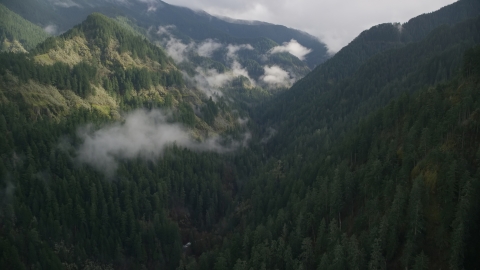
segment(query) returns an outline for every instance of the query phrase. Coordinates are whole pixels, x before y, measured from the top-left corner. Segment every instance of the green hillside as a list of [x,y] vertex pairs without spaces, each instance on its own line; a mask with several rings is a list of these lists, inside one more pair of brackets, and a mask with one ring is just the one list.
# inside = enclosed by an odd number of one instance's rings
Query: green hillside
[[[383,269],[471,269],[478,264],[478,233],[474,230],[479,217],[474,195],[478,190],[477,151],[480,142],[476,134],[477,124],[479,77],[473,70],[478,70],[480,17],[449,26],[442,26],[434,30],[423,40],[379,53],[370,58],[346,79],[334,83],[325,79],[329,75],[320,73],[330,68],[329,61],[287,91],[257,109],[257,124],[266,131],[273,127],[277,133],[263,148],[262,156],[270,155],[245,184],[237,209],[230,214],[232,233],[216,253],[204,254],[200,261],[200,270],[222,266],[226,269]],[[335,55],[330,61],[339,62]]]
[[1,51],[25,52],[34,48],[38,44],[44,41],[49,35],[41,28],[33,24],[11,11],[3,5],[0,4],[0,33]]
[[[25,54],[0,53],[0,269],[180,269],[184,270],[299,269],[475,269],[480,263],[479,203],[480,181],[480,1],[460,0],[435,12],[419,16],[402,25],[384,23],[363,32],[345,48],[288,89],[274,94],[247,78],[262,79],[262,61],[307,72],[307,63],[289,54],[273,54],[266,60],[261,57],[284,39],[284,28],[260,23],[249,28],[227,23],[201,13],[172,6],[138,19],[128,16],[144,8],[139,4],[121,10],[103,9],[116,20],[96,12],[57,38],[52,36]],[[224,44],[207,53],[192,49],[174,61],[151,37],[144,23],[182,21],[184,25],[169,28],[184,45],[197,46],[204,38],[221,37]],[[76,1],[92,8],[74,7],[68,10],[96,10],[110,1]],[[223,81],[220,93],[208,95],[207,79]],[[30,3],[4,0],[19,9]],[[52,10],[50,1],[37,1],[46,10]],[[266,37],[263,31],[283,30]]]
[[387,23],[378,25],[364,31],[349,44],[343,48],[332,58],[328,60],[325,64],[318,67],[296,85],[293,89],[306,89],[314,86],[318,89],[325,89],[337,83],[350,76],[371,57],[379,53],[390,49],[402,47],[411,42],[417,42],[425,38],[433,30],[443,25],[452,25],[460,22],[468,18],[477,17],[480,13],[480,2],[476,0],[461,0],[452,4],[437,11],[428,14],[424,14],[410,20],[404,24],[395,24]]
[[[22,1],[4,0],[1,3],[24,18],[42,27],[51,26],[56,27],[58,33],[65,32],[86,19],[91,13],[99,13],[115,19],[117,23],[129,32],[146,38],[151,42],[164,48],[166,52],[171,54],[181,71],[190,76],[186,81],[189,88],[199,87],[188,82],[199,80],[208,80],[212,70],[212,63],[222,71],[222,75],[229,79],[217,87],[211,85],[200,87],[209,95],[214,92],[236,99],[247,100],[262,98],[290,87],[292,83],[306,75],[311,69],[329,58],[326,46],[315,37],[303,32],[283,26],[260,22],[249,24],[239,21],[217,18],[206,13],[168,4],[161,1],[148,2],[142,1],[116,1],[102,0],[98,1],[82,0],[63,2],[44,0],[26,0]],[[271,53],[275,47],[281,48],[290,42],[297,42],[305,48],[306,55],[294,55],[287,52]],[[251,81],[241,87],[231,85],[240,75]],[[148,5],[160,5],[160,8],[146,12]],[[270,76],[270,80],[264,79],[273,73],[274,77]],[[7,43],[10,48],[16,44]]]
[[233,114],[230,109],[224,109],[217,113],[195,113],[192,108],[205,109],[208,99],[204,93],[195,88],[185,85],[182,74],[173,61],[160,47],[154,45],[141,36],[127,29],[101,14],[93,14],[84,22],[58,37],[52,37],[40,44],[27,55],[0,54],[0,73],[3,77],[0,83],[0,92],[5,102],[14,102],[21,98],[25,104],[25,109],[31,117],[36,118],[40,115],[58,119],[67,115],[75,108],[93,109],[113,119],[120,119],[120,112],[142,107],[160,107],[173,109],[176,119],[195,128],[195,136],[201,137],[210,132],[222,132],[236,125]]
[[[181,76],[171,61],[162,50],[139,37],[133,35],[102,15],[92,15],[82,24],[59,37],[51,37],[31,51],[29,55],[14,55],[2,54],[2,70],[6,77],[5,83],[13,82],[18,79],[20,88],[25,87],[32,81],[37,82],[42,86],[52,86],[56,88],[45,89],[35,97],[35,91],[25,91],[24,96],[28,104],[31,99],[34,107],[38,104],[49,104],[48,100],[42,100],[42,96],[51,96],[58,93],[71,104],[63,106],[63,110],[68,111],[72,107],[91,105],[105,112],[116,111],[125,102],[133,99],[141,103],[140,95],[145,91],[154,91],[158,103],[164,99],[159,94],[167,95],[164,87],[182,84]],[[48,106],[43,108],[51,111]],[[12,74],[15,78],[9,79]],[[55,102],[61,102],[56,98]]]
[[113,18],[120,16],[126,18],[145,31],[150,32],[152,40],[157,39],[154,29],[175,25],[174,36],[186,44],[190,41],[200,42],[209,39],[217,40],[226,45],[248,43],[268,39],[280,45],[293,39],[313,50],[302,63],[304,67],[311,69],[329,58],[326,46],[315,37],[301,31],[283,26],[262,22],[251,24],[221,19],[210,15],[205,12],[199,12],[184,7],[176,6],[160,1],[153,1],[152,3],[162,7],[150,12],[145,12],[150,2],[144,1],[135,1],[131,2],[102,0],[97,1],[83,0],[72,1],[62,5],[55,1],[43,0],[2,0],[1,3],[24,18],[38,25],[46,25],[53,23],[58,26],[60,32],[66,31],[83,20],[92,13],[97,12]]
[[476,225],[479,221],[478,196],[480,186],[478,169],[480,140],[478,136],[480,97],[479,93],[480,47],[478,46],[465,52],[462,70],[447,82],[424,88],[412,95],[405,93],[381,109],[371,113],[364,118],[341,139],[332,140],[332,144],[317,155],[289,152],[277,160],[272,160],[247,184],[241,206],[250,210],[234,212],[232,218],[238,225],[236,232],[227,239],[217,253],[202,257],[210,264],[202,269],[224,265],[226,269],[406,269],[471,269],[478,265],[479,237]]
[[[337,81],[329,76],[330,62],[335,67],[337,62],[343,57],[339,54],[297,83],[288,91],[279,95],[259,110],[257,115],[262,123],[284,130],[282,138],[276,138],[278,144],[290,145],[291,149],[283,148],[288,151],[295,148],[294,138],[302,137],[309,143],[313,143],[317,138],[313,135],[316,130],[321,130],[328,126],[329,134],[323,133],[322,138],[329,141],[334,137],[340,136],[353,124],[373,109],[387,104],[394,97],[404,92],[412,92],[421,87],[444,81],[452,76],[461,64],[462,54],[466,49],[480,43],[479,17],[449,27],[444,25],[431,32],[424,40],[395,49],[391,49],[378,54],[365,61],[356,71],[344,79]],[[291,129],[292,125],[302,127],[302,130]]]
[[[106,180],[105,174],[90,166],[82,166],[73,152],[83,141],[78,131],[92,123],[96,127],[114,124],[114,120],[122,120],[119,111],[127,112],[137,108],[162,109],[169,112],[167,121],[183,123],[197,142],[201,140],[204,132],[212,134],[227,129],[234,135],[239,128],[235,118],[228,119],[232,113],[219,102],[208,100],[199,92],[185,87],[181,76],[172,60],[158,47],[124,29],[103,15],[95,14],[88,17],[86,21],[61,36],[48,39],[29,54],[0,53],[0,198],[0,269],[129,268],[176,269],[182,256],[183,232],[179,224],[187,221],[189,229],[210,230],[225,213],[232,200],[221,186],[232,180],[228,160],[216,153],[198,153],[173,145],[167,147],[162,157],[149,162],[122,160],[114,179]],[[214,198],[196,206],[199,200],[184,196],[195,192],[201,198]],[[199,211],[195,216],[188,217],[181,214],[194,207]],[[59,141],[67,140],[69,149],[59,147]],[[17,155],[23,156],[21,164],[17,162]],[[196,116],[193,107],[201,111]]]

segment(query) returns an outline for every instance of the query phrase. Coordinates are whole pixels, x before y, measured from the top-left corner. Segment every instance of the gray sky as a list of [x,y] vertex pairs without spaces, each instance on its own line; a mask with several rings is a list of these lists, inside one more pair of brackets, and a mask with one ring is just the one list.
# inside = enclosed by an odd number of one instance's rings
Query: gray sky
[[204,10],[213,15],[220,15],[238,19],[263,21],[287,26],[305,31],[319,38],[328,45],[329,49],[334,53],[346,45],[362,31],[380,23],[391,22],[398,22],[403,23],[418,15],[434,11],[446,5],[456,2],[455,0],[240,0],[166,0],[167,3],[184,6],[191,8]]

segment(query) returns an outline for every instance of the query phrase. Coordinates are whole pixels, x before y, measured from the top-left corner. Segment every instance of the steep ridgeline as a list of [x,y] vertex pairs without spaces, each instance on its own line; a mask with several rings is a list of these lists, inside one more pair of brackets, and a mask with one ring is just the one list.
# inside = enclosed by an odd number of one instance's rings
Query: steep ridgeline
[[200,41],[208,39],[215,39],[222,43],[228,44],[255,43],[255,40],[270,40],[273,44],[265,44],[263,46],[254,46],[254,48],[260,50],[271,49],[272,45],[281,45],[294,39],[302,45],[312,50],[312,52],[305,56],[305,61],[310,68],[312,68],[328,59],[326,46],[316,38],[306,33],[279,25],[275,25],[263,22],[253,21],[254,22],[219,18],[210,15],[204,12],[195,11],[187,8],[173,6],[162,2],[155,11],[150,13],[142,20],[136,18],[138,23],[142,23],[145,28],[152,25],[161,25],[163,26],[174,25],[179,38],[183,39],[187,38],[195,41]]
[[[147,1],[107,1],[71,0],[62,4],[58,1],[42,0],[36,1],[28,0],[24,1],[2,0],[3,4],[26,19],[44,27],[55,26],[60,34],[78,23],[93,12],[98,12],[121,21],[149,39],[162,45],[178,64],[183,63],[179,67],[198,84],[199,80],[212,82],[211,78],[219,73],[230,79],[204,88],[213,88],[217,90],[225,86],[234,87],[240,83],[232,81],[239,77],[244,91],[258,87],[256,94],[260,91],[291,87],[293,82],[303,77],[312,69],[329,58],[326,46],[316,38],[306,33],[283,26],[260,22],[248,22],[216,17],[203,12],[177,6],[170,5],[159,0]],[[292,51],[292,44],[302,50]]]
[[389,49],[401,47],[411,42],[417,42],[423,39],[434,29],[442,25],[452,25],[480,14],[480,2],[475,0],[461,0],[437,11],[428,14],[424,14],[414,18],[403,24],[394,24],[388,23],[375,26],[370,29],[363,32],[349,44],[341,50],[332,58],[326,63],[317,68],[297,84],[293,89],[308,89],[313,88],[322,90],[352,75],[367,60],[374,55],[378,53]]
[[4,6],[0,4],[0,51],[15,52],[25,52],[34,48],[38,44],[46,39],[49,35],[41,28],[24,19],[20,16],[11,11]]
[[[233,269],[446,269],[470,269],[478,265],[478,233],[475,228],[479,218],[475,194],[479,191],[478,152],[480,141],[478,134],[479,89],[480,17],[464,17],[462,21],[458,15],[459,4],[471,10],[475,3],[471,1],[460,1],[439,11],[411,20],[422,30],[447,14],[455,15],[456,24],[438,26],[422,39],[410,35],[400,39],[409,32],[394,25],[380,25],[365,32],[340,52],[290,89],[256,109],[256,120],[265,131],[263,159],[266,164],[260,167],[252,178],[245,182],[238,204],[229,219],[234,230],[217,253],[204,254],[199,261],[200,269],[218,268]],[[359,58],[348,59],[356,51]]]
[[[478,225],[480,214],[478,194],[480,190],[480,72],[480,45],[466,51],[461,66],[456,69],[450,80],[420,87],[411,95],[405,88],[400,97],[394,99],[381,109],[373,111],[357,122],[339,139],[331,139],[329,146],[317,147],[330,142],[321,139],[324,133],[331,133],[328,127],[317,131],[317,145],[303,141],[301,126],[294,126],[298,131],[297,140],[290,142],[298,147],[276,159],[270,159],[265,167],[247,182],[242,199],[231,215],[229,220],[236,225],[217,252],[202,254],[197,265],[199,269],[475,269],[480,262],[478,255],[480,251]],[[417,71],[436,74],[439,70],[432,64]],[[436,63],[443,62],[442,55],[430,58]],[[315,155],[308,154],[309,148],[319,149]],[[185,261],[186,265],[196,263]],[[286,145],[275,145],[280,148]]]
[[[270,102],[260,107],[255,116],[261,124],[276,129],[283,134],[276,138],[275,144],[285,146],[274,151],[288,152],[299,146],[294,142],[299,136],[316,145],[317,134],[322,134],[321,140],[327,145],[336,137],[341,136],[349,127],[374,108],[387,104],[393,96],[394,97],[405,91],[413,91],[420,87],[448,79],[460,65],[462,52],[479,42],[478,17],[452,26],[443,25],[433,31],[421,41],[410,43],[400,42],[400,38],[408,33],[406,29],[399,31],[397,25],[383,24],[364,32],[351,43],[332,58],[297,83],[288,91],[277,96]],[[460,1],[423,17],[427,25],[417,24],[417,28],[426,28],[437,20],[437,12],[449,14],[449,8],[456,12],[459,4],[472,3],[469,1]],[[420,21],[421,16],[414,19]],[[355,59],[354,54],[360,57]]]

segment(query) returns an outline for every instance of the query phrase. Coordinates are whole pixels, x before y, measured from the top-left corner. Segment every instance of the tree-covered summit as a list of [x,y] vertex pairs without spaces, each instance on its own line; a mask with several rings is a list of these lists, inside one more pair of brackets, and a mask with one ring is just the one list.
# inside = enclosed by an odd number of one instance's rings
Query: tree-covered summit
[[[64,40],[68,40],[77,37],[85,38],[88,43],[87,46],[93,50],[93,45],[102,52],[100,60],[105,64],[108,51],[113,45],[118,53],[128,52],[137,57],[143,60],[149,59],[160,64],[161,66],[172,65],[172,62],[163,50],[140,36],[134,34],[121,26],[113,20],[99,13],[95,13],[88,16],[85,21],[58,37],[53,37],[49,39],[44,43],[39,45],[32,53],[35,54],[42,54],[47,52],[57,46],[62,46]],[[112,45],[112,41],[117,44]]]

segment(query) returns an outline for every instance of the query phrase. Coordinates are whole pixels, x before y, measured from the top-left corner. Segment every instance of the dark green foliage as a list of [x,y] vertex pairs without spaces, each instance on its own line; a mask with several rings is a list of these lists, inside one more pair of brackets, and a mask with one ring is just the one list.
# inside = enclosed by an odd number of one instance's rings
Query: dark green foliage
[[480,74],[480,56],[479,47],[468,49],[465,53],[463,68],[463,75],[468,77],[469,76],[475,76]]
[[[324,155],[311,155],[300,143],[298,155],[287,152],[281,156],[281,162],[271,162],[261,168],[242,191],[242,198],[252,209],[239,217],[239,231],[220,250],[237,250],[239,244],[232,241],[237,237],[254,240],[243,241],[244,252],[237,252],[230,260],[230,268],[238,261],[246,262],[247,268],[287,269],[287,258],[294,258],[295,269],[323,269],[328,265],[335,269],[378,269],[403,268],[424,269],[435,268],[470,269],[479,263],[475,255],[480,249],[477,240],[479,236],[475,226],[480,218],[477,198],[472,195],[479,192],[477,149],[480,145],[479,133],[480,119],[476,116],[480,107],[479,76],[462,76],[458,72],[451,81],[420,89],[415,95],[404,94],[381,109],[368,114],[359,124],[340,138],[333,138]],[[290,253],[271,262],[260,255],[284,253],[287,249]],[[478,57],[478,46],[465,53],[464,63],[469,63],[468,57]],[[441,258],[435,254],[444,254]]]
[[[225,161],[216,154],[197,154],[174,146],[167,150],[163,158],[151,163],[140,160],[122,162],[114,179],[105,179],[103,175],[90,168],[81,166],[69,157],[69,153],[57,147],[60,136],[69,136],[75,148],[79,142],[75,134],[77,128],[89,122],[99,124],[106,121],[102,116],[85,110],[77,111],[58,124],[47,119],[36,122],[29,122],[15,105],[2,105],[0,109],[2,138],[7,142],[0,156],[1,167],[0,188],[2,198],[0,202],[0,264],[2,269],[17,269],[39,267],[47,269],[62,269],[62,263],[75,264],[79,267],[84,267],[88,260],[98,264],[112,264],[117,267],[131,267],[142,265],[151,269],[176,269],[180,260],[183,242],[178,224],[180,220],[187,221],[200,230],[215,224],[228,208],[231,200],[221,188],[222,182],[229,181],[224,173]],[[183,215],[186,211],[193,214],[186,219]]]
[[179,122],[181,122],[185,124],[190,127],[194,127],[196,122],[196,119],[195,114],[191,106],[187,103],[184,102],[180,104],[178,108],[179,114]]
[[[478,47],[467,49],[480,42],[479,19],[475,18],[450,27],[444,26],[437,29],[422,41],[378,54],[372,57],[347,79],[339,82],[344,76],[338,73],[329,80],[329,74],[308,76],[287,92],[260,106],[258,121],[263,126],[272,125],[280,131],[264,148],[271,158],[244,187],[242,199],[252,210],[238,217],[239,235],[247,235],[249,231],[267,230],[270,234],[261,236],[242,253],[232,258],[230,262],[243,261],[251,268],[284,269],[287,257],[279,259],[282,267],[274,266],[259,258],[259,254],[284,253],[275,249],[278,241],[284,241],[297,267],[309,265],[306,254],[308,238],[313,239],[317,259],[314,263],[322,270],[328,265],[335,265],[343,269],[346,265],[344,257],[349,256],[362,263],[349,265],[347,269],[432,268],[468,268],[479,263],[473,254],[480,250],[477,243],[478,233],[472,231],[479,218],[478,212],[474,212],[469,195],[478,192],[478,185],[473,189],[470,180],[477,174],[474,156],[479,145],[478,134],[479,82],[477,74]],[[226,243],[222,249],[237,249],[236,243]],[[362,243],[349,250],[349,239]],[[331,65],[327,62],[317,70],[324,73]],[[463,221],[468,212],[469,225]],[[341,232],[346,232],[346,240],[342,240]],[[421,91],[412,97],[409,93]],[[341,61],[334,57],[331,62]]]
[[[128,51],[144,60],[148,57],[152,61],[158,62],[161,66],[165,66],[169,61],[165,53],[159,48],[151,43],[146,41],[145,39],[126,30],[111,19],[100,14],[96,13],[91,15],[83,22],[67,32],[58,38],[52,38],[50,42],[46,42],[37,48],[31,53],[36,54],[40,54],[45,53],[56,46],[63,39],[68,39],[78,35],[81,35],[90,40],[100,48],[102,48],[104,54],[105,53],[111,41],[115,40],[119,42],[118,52],[121,53]],[[101,58],[102,62],[105,61],[104,57]]]
[[87,63],[83,62],[80,63],[71,68],[66,64],[58,62],[52,65],[43,65],[37,64],[25,55],[20,55],[12,53],[2,53],[0,56],[0,74],[4,74],[8,71],[19,77],[20,81],[23,83],[33,80],[46,85],[52,85],[61,90],[70,89],[82,97],[86,97],[89,95],[94,94],[94,90],[91,85],[99,83],[98,82],[97,68]]
[[[77,162],[70,147],[58,147],[58,142],[69,140],[73,148],[82,143],[74,132],[85,124],[102,125],[107,120],[93,112],[80,110],[56,123],[43,118],[35,122],[27,121],[21,102],[2,103],[0,110],[0,168],[0,191],[2,196],[0,212],[0,267],[5,268],[58,268],[69,265],[81,268],[91,261],[98,267],[111,265],[118,268],[180,269],[473,269],[479,265],[480,235],[477,229],[480,219],[478,194],[480,190],[480,88],[479,65],[480,21],[478,17],[453,25],[436,27],[444,23],[453,24],[475,12],[476,2],[461,0],[448,9],[418,17],[405,25],[401,35],[396,25],[381,25],[365,32],[340,53],[286,92],[259,105],[242,103],[238,105],[243,115],[250,113],[255,119],[247,124],[253,136],[249,147],[233,154],[197,153],[171,145],[161,158],[147,162],[141,159],[118,160],[119,168],[112,180],[100,173]],[[167,79],[145,69],[119,68],[101,80],[89,75],[94,73],[90,66],[82,63],[71,69],[57,64],[58,74],[74,74],[103,84],[107,90],[125,94],[159,84],[171,85]],[[4,57],[2,73],[11,72],[23,80],[33,79],[40,69],[25,58]],[[78,31],[103,44],[103,36],[118,36],[109,31],[103,17],[95,15],[90,19],[92,26]],[[228,109],[224,98],[218,96],[216,103],[211,97],[200,110],[206,122],[212,126],[220,113]],[[196,128],[196,116],[190,104],[181,101],[172,118]],[[173,92],[164,96],[166,108],[174,105]],[[47,84],[68,84],[57,79],[63,76],[51,75]],[[133,97],[124,106],[138,107],[143,104]],[[62,46],[62,40],[51,39],[44,46],[56,46]],[[239,138],[239,130],[227,130],[228,137]],[[241,78],[232,82],[232,89],[247,82]],[[254,61],[245,60],[251,71],[258,69]],[[205,63],[218,70],[223,67],[214,62]],[[192,246],[181,250],[186,241]],[[290,61],[280,54],[280,61]]]
[[118,66],[114,66],[112,75],[103,78],[103,86],[108,90],[129,96],[132,90],[140,91],[142,89],[149,89],[153,86],[161,85],[169,87],[176,85],[180,85],[183,83],[182,74],[176,70],[171,71],[168,73],[163,73],[152,71],[145,68],[128,68],[125,70]]
[[212,125],[215,119],[215,118],[218,114],[219,110],[216,104],[212,99],[212,97],[210,97],[209,100],[206,101],[206,105],[200,109],[203,115],[204,120],[210,125]]
[[[314,72],[294,85],[290,91],[280,94],[270,103],[259,110],[259,121],[268,125],[274,124],[284,128],[286,133],[283,137],[283,141],[278,143],[292,146],[285,151],[292,151],[295,144],[287,143],[295,141],[296,132],[306,139],[304,143],[318,146],[310,149],[318,151],[325,147],[333,137],[325,137],[328,134],[341,137],[349,126],[358,122],[360,118],[373,109],[387,105],[390,100],[404,92],[410,92],[423,87],[444,81],[452,77],[461,66],[463,52],[469,48],[480,42],[480,18],[474,18],[458,24],[452,27],[442,26],[434,31],[422,41],[410,44],[404,47],[383,52],[372,57],[355,72],[346,79],[336,83],[337,78],[329,78],[327,70],[331,67],[329,63],[337,61],[335,57],[317,69],[317,76],[311,77]],[[300,126],[303,131],[288,128],[292,126]],[[320,132],[327,127],[332,130],[326,132]]]
[[[326,46],[316,38],[300,31],[282,26],[265,23],[253,24],[245,24],[241,22],[230,22],[213,17],[207,14],[202,14],[185,8],[162,3],[162,7],[153,12],[145,12],[144,2],[127,5],[103,0],[85,4],[85,0],[79,2],[79,7],[65,8],[48,1],[39,1],[23,0],[27,3],[16,3],[10,0],[4,0],[5,4],[14,11],[35,23],[42,25],[46,25],[53,22],[60,27],[59,32],[67,31],[93,13],[98,17],[101,13],[112,18],[116,18],[118,28],[122,28],[127,33],[140,39],[148,38],[155,43],[166,43],[169,39],[169,35],[157,35],[151,27],[167,27],[175,24],[175,28],[168,28],[173,37],[187,45],[193,42],[198,44],[209,39],[224,45],[236,45],[251,44],[254,50],[241,52],[239,58],[242,65],[246,66],[249,76],[258,80],[264,74],[263,65],[279,65],[297,78],[304,76],[313,68],[329,58]],[[192,52],[188,57],[192,64],[204,68],[214,68],[218,70],[231,66],[231,57],[225,57],[226,49],[216,51],[210,59],[199,56]],[[303,62],[289,53],[275,54],[267,56],[270,49],[293,39],[312,50]],[[112,26],[106,24],[100,19],[91,19],[90,30],[83,28],[89,36],[97,36],[96,42],[102,49],[108,40],[100,37],[112,34]],[[142,58],[150,49],[139,48],[127,38],[114,34],[122,41],[120,51],[130,51]],[[36,8],[50,17],[52,21],[47,21],[29,9]],[[105,29],[97,31],[90,31],[100,24]],[[188,67],[184,69],[192,76],[192,69]],[[69,17],[63,15],[68,13]]]
[[19,41],[26,50],[31,50],[38,44],[44,41],[49,35],[41,28],[31,23],[8,9],[4,5],[0,4],[0,44],[3,44],[5,38],[11,41],[15,40]]
[[107,91],[125,96],[130,100],[132,90],[148,89],[153,86],[162,85],[167,87],[183,85],[182,74],[176,69],[171,67],[169,71],[152,70],[134,67],[123,69],[120,63],[107,63],[106,58],[102,56],[101,63],[112,69],[112,73],[100,80],[100,76],[97,72],[99,67],[98,63],[90,63],[82,62],[70,68],[67,64],[59,62],[52,65],[39,65],[32,60],[33,56],[45,53],[54,48],[63,48],[66,39],[72,38],[78,35],[86,37],[92,47],[94,43],[102,49],[104,54],[108,51],[108,44],[115,41],[120,43],[119,53],[127,51],[145,60],[149,58],[164,67],[172,64],[162,50],[144,39],[129,32],[117,25],[114,21],[99,14],[90,15],[86,21],[60,37],[50,37],[31,52],[30,57],[25,55],[4,54],[0,55],[1,60],[0,71],[3,75],[8,70],[18,77],[22,83],[32,80],[48,85],[52,85],[62,90],[69,88],[83,98],[95,93],[92,85],[102,84]]

